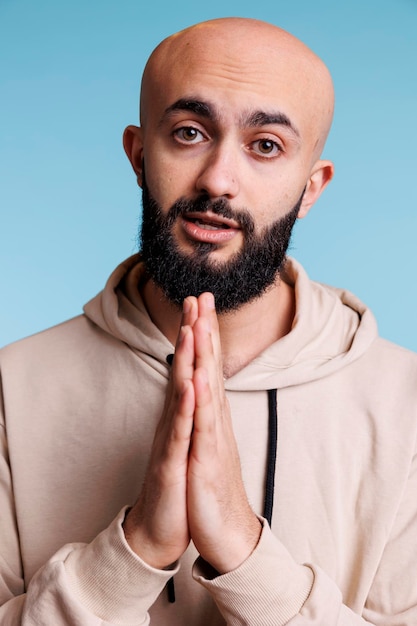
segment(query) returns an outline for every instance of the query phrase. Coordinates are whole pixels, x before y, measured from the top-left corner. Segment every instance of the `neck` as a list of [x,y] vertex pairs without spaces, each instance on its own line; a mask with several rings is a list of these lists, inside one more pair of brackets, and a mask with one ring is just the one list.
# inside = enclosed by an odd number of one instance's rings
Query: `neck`
[[[224,372],[226,378],[231,376],[243,368],[270,345],[288,333],[291,329],[295,311],[295,300],[293,288],[283,281],[277,279],[276,283],[262,296],[232,312],[222,314],[218,316],[222,349]],[[168,302],[161,291],[152,280],[148,280],[143,286],[142,295],[149,314],[153,322],[166,337],[175,345],[181,321],[181,313],[177,307]]]

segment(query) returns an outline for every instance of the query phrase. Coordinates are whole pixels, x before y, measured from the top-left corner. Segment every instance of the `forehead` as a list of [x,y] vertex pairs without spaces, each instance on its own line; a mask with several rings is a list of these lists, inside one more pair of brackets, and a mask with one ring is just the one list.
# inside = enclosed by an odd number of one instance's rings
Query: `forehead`
[[145,130],[148,123],[158,123],[165,110],[177,101],[191,97],[203,101],[212,103],[221,113],[224,123],[234,123],[237,119],[256,111],[279,111],[287,116],[298,130],[301,141],[319,156],[331,124],[333,109],[333,88],[330,74],[321,60],[301,42],[288,33],[270,25],[249,20],[228,20],[202,24],[168,38],[152,54],[145,69],[142,85],[141,100],[141,123]]
[[214,50],[208,46],[186,50],[157,65],[147,81],[145,99],[151,100],[152,104],[148,109],[158,115],[176,102],[190,97],[213,104],[218,116],[242,118],[249,111],[267,111],[280,110],[292,119],[294,126],[302,125],[302,114],[305,108],[302,104],[306,99],[307,81],[296,80],[295,76],[301,72],[295,68],[296,62],[286,63],[279,55],[261,54],[261,50],[256,50],[249,54],[244,50]]
[[141,124],[145,131],[148,124],[155,126],[160,120],[165,111],[177,101],[189,98],[210,103],[219,112],[217,116],[224,123],[233,123],[258,111],[265,112],[278,111],[287,116],[298,131],[301,142],[311,149],[317,157],[321,152],[332,121],[333,107],[333,87],[331,77],[324,63],[301,42],[291,35],[274,26],[251,20],[229,18],[224,20],[204,23],[172,36],[160,44],[152,54],[145,69],[142,83],[141,100]]

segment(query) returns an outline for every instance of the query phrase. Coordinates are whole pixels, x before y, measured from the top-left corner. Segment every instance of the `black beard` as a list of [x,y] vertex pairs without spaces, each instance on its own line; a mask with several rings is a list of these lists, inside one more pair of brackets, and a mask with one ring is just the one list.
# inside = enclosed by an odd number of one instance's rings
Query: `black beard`
[[[198,296],[204,292],[212,292],[215,298],[217,313],[223,313],[233,311],[264,294],[275,281],[285,262],[292,231],[304,195],[304,191],[296,205],[284,216],[256,236],[254,222],[248,210],[233,210],[226,199],[212,201],[206,197],[200,197],[193,201],[181,198],[173,204],[165,216],[150,192],[144,179],[142,196],[143,212],[140,239],[142,257],[148,274],[170,302],[180,307],[187,296]],[[172,233],[172,228],[177,218],[191,212],[203,213],[209,210],[237,222],[242,230],[244,241],[242,248],[227,261],[219,262],[210,260],[210,253],[218,246],[208,243],[194,243],[194,251],[190,254],[184,254],[180,251]]]

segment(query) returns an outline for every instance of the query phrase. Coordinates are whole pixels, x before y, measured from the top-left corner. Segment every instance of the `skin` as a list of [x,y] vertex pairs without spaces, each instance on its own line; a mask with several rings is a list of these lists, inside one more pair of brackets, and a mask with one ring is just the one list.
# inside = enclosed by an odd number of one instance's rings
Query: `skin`
[[[232,208],[250,210],[258,232],[291,209],[306,189],[298,217],[304,217],[333,176],[333,163],[319,159],[333,115],[333,87],[328,71],[320,59],[294,37],[272,25],[249,19],[228,18],[202,23],[166,39],[152,54],[144,71],[141,98],[141,127],[127,127],[123,144],[141,186],[144,161],[149,190],[165,212],[179,197],[194,198],[204,193],[213,199],[227,198]],[[151,279],[145,284],[142,294],[152,320],[177,347],[164,409],[155,437],[149,465],[141,494],[126,518],[124,528],[129,545],[143,560],[155,567],[164,569],[179,559],[192,539],[201,556],[221,574],[235,569],[251,554],[259,539],[262,527],[247,499],[223,381],[258,355],[263,349],[290,331],[295,311],[293,288],[278,279],[263,296],[230,314],[217,316],[212,294],[186,298],[182,313],[168,302]],[[217,245],[210,258],[223,263],[242,245],[243,234],[236,224],[224,224],[216,215],[200,216],[218,226],[215,232],[180,219],[174,225],[175,240],[185,253],[192,252],[194,241],[213,236]]]

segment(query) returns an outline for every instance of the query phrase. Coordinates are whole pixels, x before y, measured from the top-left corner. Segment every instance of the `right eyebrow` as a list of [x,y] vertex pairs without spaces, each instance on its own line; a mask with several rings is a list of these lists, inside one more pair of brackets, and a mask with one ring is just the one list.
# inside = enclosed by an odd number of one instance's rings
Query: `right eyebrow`
[[197,99],[187,98],[181,98],[165,109],[165,110],[161,119],[160,124],[172,113],[178,111],[189,111],[208,119],[213,120],[217,119],[217,115],[215,114],[214,109],[209,103]]

